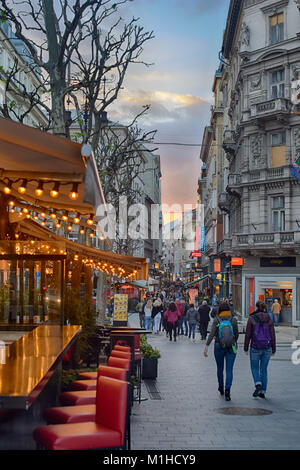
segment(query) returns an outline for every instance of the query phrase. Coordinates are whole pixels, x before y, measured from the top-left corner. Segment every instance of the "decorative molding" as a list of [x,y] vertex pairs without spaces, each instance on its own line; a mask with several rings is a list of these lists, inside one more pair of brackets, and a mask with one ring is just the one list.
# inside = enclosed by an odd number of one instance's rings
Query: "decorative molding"
[[289,0],[281,0],[273,4],[272,2],[272,4],[261,8],[261,11],[265,14],[276,14],[278,11],[279,10],[287,6],[289,2]]

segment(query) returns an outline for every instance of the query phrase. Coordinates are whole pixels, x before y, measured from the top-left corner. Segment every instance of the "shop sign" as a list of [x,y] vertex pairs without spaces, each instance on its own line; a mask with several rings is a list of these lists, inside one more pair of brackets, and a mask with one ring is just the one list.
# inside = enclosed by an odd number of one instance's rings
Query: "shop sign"
[[115,294],[114,297],[114,303],[113,320],[113,324],[117,326],[126,325],[127,325],[128,317],[128,295],[126,294]]
[[243,266],[244,264],[244,259],[242,258],[236,257],[232,257],[231,260],[231,266]]
[[296,267],[296,257],[277,257],[273,258],[260,258],[260,267],[276,267],[280,268],[285,267]]
[[220,272],[221,270],[221,260],[220,258],[216,258],[215,260],[214,258],[214,272]]
[[190,256],[193,257],[202,257],[202,253],[200,252],[192,252]]

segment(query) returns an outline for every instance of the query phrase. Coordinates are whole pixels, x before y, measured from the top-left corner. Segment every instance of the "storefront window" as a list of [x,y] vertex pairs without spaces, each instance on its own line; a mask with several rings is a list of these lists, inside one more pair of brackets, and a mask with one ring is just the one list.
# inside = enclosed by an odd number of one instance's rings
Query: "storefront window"
[[62,249],[56,244],[51,244],[37,245],[33,248],[31,244],[31,253],[28,252],[30,247],[27,242],[0,242],[0,323],[5,324],[36,324],[47,322],[54,324],[61,324],[63,321],[63,295],[64,254],[55,254]]

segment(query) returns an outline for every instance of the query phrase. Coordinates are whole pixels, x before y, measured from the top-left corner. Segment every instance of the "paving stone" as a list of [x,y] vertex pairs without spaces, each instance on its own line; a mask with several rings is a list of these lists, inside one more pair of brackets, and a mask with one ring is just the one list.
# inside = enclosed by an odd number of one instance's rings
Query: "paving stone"
[[[156,386],[161,395],[162,400],[152,400],[144,383],[142,387],[142,396],[149,400],[134,404],[131,422],[132,450],[169,450],[214,449],[227,450],[265,449],[300,450],[300,396],[299,392],[300,374],[300,366],[294,366],[290,360],[292,352],[290,345],[294,339],[294,329],[281,331],[281,326],[276,331],[278,339],[282,338],[285,343],[278,345],[278,351],[269,364],[269,382],[266,400],[252,398],[254,388],[249,357],[244,354],[242,345],[245,336],[240,335],[237,358],[235,363],[231,402],[225,402],[217,390],[216,366],[213,351],[213,343],[209,349],[209,358],[204,358],[203,353],[205,342],[199,340],[199,333],[196,343],[191,343],[186,336],[180,338],[176,343],[170,342],[162,332],[158,335],[148,335],[148,342],[161,351],[158,367],[158,375]],[[218,414],[216,410],[223,407],[263,408],[272,411],[271,415],[257,416],[230,416]],[[138,315],[130,315],[130,326],[138,326]]]

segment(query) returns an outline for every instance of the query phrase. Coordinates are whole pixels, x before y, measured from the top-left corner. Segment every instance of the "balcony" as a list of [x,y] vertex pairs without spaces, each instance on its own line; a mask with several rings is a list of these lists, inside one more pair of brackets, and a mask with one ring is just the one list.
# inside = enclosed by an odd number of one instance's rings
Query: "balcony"
[[291,106],[290,101],[284,98],[277,98],[275,99],[269,100],[257,103],[250,106],[250,119],[255,118],[260,118],[267,119],[271,117],[275,114],[282,114],[288,115],[290,112],[290,108]]
[[300,250],[300,231],[295,232],[293,231],[285,232],[266,232],[262,233],[242,234],[237,234],[232,236],[232,242],[231,247],[233,251],[253,251],[254,248],[260,251],[269,250],[270,254],[274,254],[274,248],[278,251],[278,255],[282,250],[286,250],[290,249],[294,252],[297,245]]

